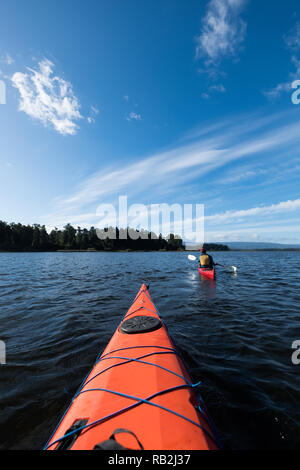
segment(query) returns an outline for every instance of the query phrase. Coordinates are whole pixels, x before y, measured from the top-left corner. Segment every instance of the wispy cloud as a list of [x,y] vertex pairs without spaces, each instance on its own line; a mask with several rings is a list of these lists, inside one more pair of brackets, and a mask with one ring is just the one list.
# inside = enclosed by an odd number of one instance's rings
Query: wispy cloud
[[[203,193],[206,186],[194,184],[198,178],[237,162],[252,163],[254,168],[249,171],[257,171],[254,162],[261,166],[260,155],[269,155],[273,165],[275,157],[290,149],[298,149],[300,142],[300,119],[294,121],[294,112],[290,117],[290,125],[285,115],[281,113],[281,119],[276,115],[266,117],[262,116],[248,116],[248,120],[237,117],[234,125],[231,120],[225,121],[219,126],[209,127],[191,142],[182,143],[169,150],[128,162],[119,162],[116,168],[105,168],[89,177],[71,194],[56,201],[54,213],[48,216],[47,220],[57,224],[59,219],[77,224],[81,220],[88,220],[95,224],[97,206],[101,203],[116,202],[119,195],[126,194],[130,200],[137,200],[146,204],[159,202],[181,195],[181,201],[187,196],[190,183],[194,186],[193,195],[200,197],[199,191]],[[210,190],[206,192],[208,199],[199,201],[204,203],[209,202],[214,187],[210,182]],[[225,218],[233,217],[241,214],[227,213]],[[284,209],[288,206],[279,206]],[[238,178],[238,172],[234,177]]]
[[277,157],[272,155],[268,158],[266,158],[260,162],[255,161],[249,164],[238,166],[223,172],[221,176],[214,180],[214,184],[221,186],[229,185],[236,190],[244,188],[246,183],[249,191],[255,188],[256,190],[264,187],[277,185],[285,181],[291,182],[298,179],[300,174],[300,157],[292,158],[289,149],[285,152],[280,152]]
[[300,23],[297,23],[294,27],[284,38],[285,42],[290,49],[296,52],[298,52],[300,49]]
[[91,125],[91,123],[95,123],[95,115],[96,117],[99,113],[99,109],[94,106],[91,106],[90,110],[90,114],[87,118],[87,120]]
[[213,85],[209,87],[209,90],[212,91],[216,91],[221,93],[225,93],[226,91],[226,89],[223,84],[219,84],[217,85]]
[[[205,219],[206,229],[206,240],[213,241],[266,241],[273,241],[285,243],[300,243],[300,199],[294,199],[280,202],[275,204],[266,205],[262,204],[255,207],[239,210],[233,210],[206,216]],[[289,218],[290,214],[295,217]]]
[[142,120],[141,114],[133,112],[130,112],[130,113],[126,118],[127,121],[131,121],[133,120],[138,121]]
[[215,231],[209,230],[205,232],[205,237],[208,242],[223,242],[246,241],[244,242],[255,241],[271,242],[293,244],[300,244],[300,223],[287,226],[283,224],[279,225],[274,222],[270,226],[266,226],[262,222],[260,226],[243,228],[241,226],[237,228],[225,230],[223,229],[219,229]]
[[292,89],[292,79],[290,82],[286,82],[277,84],[276,86],[268,90],[263,91],[263,93],[267,98],[271,100],[275,100],[276,99],[282,95],[282,93],[289,93]]
[[291,200],[285,201],[267,206],[260,206],[244,210],[229,211],[205,217],[207,222],[216,224],[231,223],[237,220],[240,222],[245,218],[254,217],[263,217],[271,215],[290,212],[295,211],[300,209],[300,198],[295,200]]
[[196,59],[204,58],[204,70],[212,76],[219,75],[218,67],[224,58],[237,56],[236,55],[245,38],[247,26],[240,16],[241,12],[246,4],[246,0],[211,0],[208,4],[207,12],[202,22],[202,29],[200,34],[196,39]]
[[280,97],[284,93],[288,93],[292,91],[292,82],[297,79],[300,79],[300,56],[299,58],[300,50],[300,23],[297,23],[293,29],[283,38],[286,45],[291,54],[291,63],[294,68],[295,69],[289,73],[289,79],[285,82],[280,83],[268,90],[263,91],[263,93],[268,99],[274,100]]
[[230,185],[243,182],[250,179],[255,178],[256,180],[256,185],[257,183],[257,177],[261,175],[264,175],[269,171],[265,169],[264,170],[259,168],[249,169],[246,167],[238,167],[238,168],[230,172],[231,173],[225,176],[223,175],[221,176],[223,177],[218,180],[218,184],[225,185]]
[[6,64],[7,65],[11,65],[15,62],[11,55],[10,54],[6,52],[4,55],[0,56],[0,63]]
[[203,92],[202,94],[202,98],[205,99],[209,99],[211,98],[211,94],[215,92],[221,93],[225,93],[226,91],[226,89],[223,84],[215,84],[217,85],[212,85],[208,88],[208,92]]
[[53,74],[54,64],[45,58],[39,64],[37,69],[28,68],[27,73],[17,72],[12,76],[12,83],[14,87],[18,89],[20,95],[19,110],[24,112],[29,116],[36,120],[40,121],[44,126],[51,126],[59,133],[63,135],[75,135],[78,129],[76,122],[82,118],[80,111],[80,105],[78,100],[73,91],[71,83]]

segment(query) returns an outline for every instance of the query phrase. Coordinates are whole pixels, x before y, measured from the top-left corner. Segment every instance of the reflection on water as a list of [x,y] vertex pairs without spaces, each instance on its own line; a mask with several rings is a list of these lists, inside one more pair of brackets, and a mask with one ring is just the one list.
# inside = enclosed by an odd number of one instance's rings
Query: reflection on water
[[215,299],[216,297],[216,280],[211,280],[203,276],[199,276],[200,278],[200,286],[202,293],[205,297],[207,299]]

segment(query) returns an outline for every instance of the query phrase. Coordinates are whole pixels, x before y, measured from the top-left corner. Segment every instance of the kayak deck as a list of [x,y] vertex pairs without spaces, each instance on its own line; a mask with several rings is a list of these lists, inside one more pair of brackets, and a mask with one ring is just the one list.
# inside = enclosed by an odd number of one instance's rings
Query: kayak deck
[[121,430],[116,439],[120,445],[128,449],[171,450],[182,449],[215,449],[219,448],[202,401],[196,392],[183,360],[177,351],[159,314],[152,301],[146,286],[142,285],[138,295],[101,356],[97,360],[92,370],[84,381],[47,445],[45,449],[59,449],[88,450],[109,440],[116,430]]

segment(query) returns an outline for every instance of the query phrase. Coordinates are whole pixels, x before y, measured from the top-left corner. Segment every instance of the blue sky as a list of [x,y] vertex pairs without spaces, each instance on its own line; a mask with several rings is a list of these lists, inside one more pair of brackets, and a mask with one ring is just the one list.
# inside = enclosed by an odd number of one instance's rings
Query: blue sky
[[218,0],[202,1],[160,0],[71,1],[3,0],[0,21],[0,80],[6,85],[6,104],[0,104],[0,219],[10,222],[46,224],[48,228],[69,223],[83,227],[98,223],[96,209],[100,203],[117,203],[119,195],[128,195],[128,202],[148,205],[162,203],[205,204],[206,241],[275,241],[285,243],[300,243],[300,106],[292,103],[292,83],[300,78],[300,9],[298,0],[279,2],[251,0]]

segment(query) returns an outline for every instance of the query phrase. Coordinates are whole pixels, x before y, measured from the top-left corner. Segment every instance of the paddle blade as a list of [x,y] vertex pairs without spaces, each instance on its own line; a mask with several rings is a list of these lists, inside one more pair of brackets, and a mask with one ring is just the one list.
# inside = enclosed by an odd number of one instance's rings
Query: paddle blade
[[191,261],[195,261],[198,259],[196,257],[192,255],[188,255],[188,259]]
[[237,274],[237,267],[233,266],[227,266],[228,269],[230,269],[230,272],[234,272],[232,273]]

